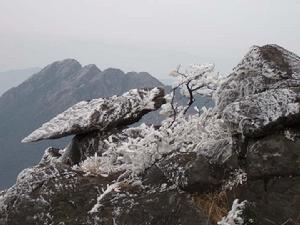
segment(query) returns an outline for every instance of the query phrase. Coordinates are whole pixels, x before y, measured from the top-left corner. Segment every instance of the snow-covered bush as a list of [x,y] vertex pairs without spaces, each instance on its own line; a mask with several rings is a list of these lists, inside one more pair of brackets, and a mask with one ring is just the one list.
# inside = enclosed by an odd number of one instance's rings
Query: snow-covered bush
[[169,118],[164,121],[161,127],[157,129],[152,126],[148,126],[143,124],[138,127],[130,128],[124,130],[121,138],[115,135],[110,136],[105,142],[107,147],[104,153],[100,156],[96,155],[85,160],[80,166],[83,171],[89,174],[100,174],[105,175],[112,173],[123,171],[127,171],[131,176],[135,176],[141,173],[152,165],[164,155],[173,151],[177,151],[186,152],[195,151],[208,156],[213,154],[209,152],[211,146],[217,141],[225,140],[226,142],[231,143],[231,137],[227,129],[222,120],[215,117],[212,109],[205,110],[200,116],[196,115],[186,117],[182,115],[174,122]]
[[193,64],[186,68],[183,72],[181,66],[178,66],[177,69],[171,72],[170,75],[178,79],[174,87],[181,87],[181,93],[189,98],[190,95],[188,88],[193,92],[199,94],[208,96],[212,96],[213,91],[215,91],[220,84],[221,78],[218,73],[214,72],[215,66],[212,64]]
[[103,168],[105,168],[103,165],[103,158],[98,156],[96,153],[94,156],[89,157],[79,164],[79,166],[75,166],[74,169],[79,169],[84,172],[88,175],[99,175],[106,176],[108,171]]
[[156,160],[160,159],[163,155],[169,151],[169,149],[162,145],[163,134],[152,126],[148,126],[143,124],[138,127],[129,128],[124,130],[122,134],[118,135],[111,135],[104,141],[106,145],[106,149],[102,156],[98,156],[96,155],[88,158],[79,165],[79,169],[89,174],[96,174],[104,176],[110,173],[125,172],[133,177],[139,174],[152,165]]
[[127,135],[127,139],[120,143],[116,143],[110,140],[106,140],[109,147],[107,151],[102,156],[107,157],[113,162],[114,170],[117,171],[130,171],[133,176],[139,174],[149,167],[157,160],[161,158],[168,150],[161,145],[163,136],[161,132],[153,127],[142,124],[141,126],[134,128],[129,128],[124,131],[125,135]]
[[241,169],[236,169],[236,170],[232,172],[230,176],[226,182],[223,186],[223,190],[232,190],[233,188],[243,184],[247,181],[247,175],[245,171]]
[[194,115],[184,116],[181,112],[173,123],[171,118],[164,121],[160,129],[164,134],[165,141],[167,140],[168,143],[172,143],[172,149],[176,150],[178,149],[181,151],[202,151],[203,154],[209,155],[210,146],[214,144],[217,141],[221,141],[223,140],[231,144],[231,137],[229,131],[224,123],[224,121],[216,116],[213,109],[208,109],[204,107],[201,115]]
[[244,201],[240,203],[238,199],[235,199],[232,205],[231,212],[230,210],[227,216],[222,218],[222,220],[218,222],[218,225],[244,225],[244,220],[242,216],[243,214],[243,210],[245,209],[246,205],[246,203],[248,202]]
[[[181,65],[178,68],[170,73],[170,75],[176,78],[176,82],[173,86],[172,93],[166,96],[167,103],[162,107],[163,109],[161,112],[161,114],[169,116],[172,114],[175,120],[176,114],[182,112],[185,114],[195,100],[195,95],[207,96],[211,97],[218,87],[223,79],[219,74],[214,71],[214,64],[194,64],[187,68],[182,71]],[[189,100],[186,107],[182,107],[178,106],[174,100],[175,94],[178,88],[182,95],[186,96]]]
[[[179,151],[183,152],[196,151],[209,157],[215,155],[211,151],[213,145],[220,142],[228,144],[231,144],[231,137],[228,129],[223,120],[217,117],[214,109],[202,109],[202,114],[190,115],[185,115],[186,110],[189,106],[180,108],[176,105],[176,119],[172,118],[168,118],[163,121],[161,126],[157,128],[143,124],[138,127],[129,128],[124,130],[121,134],[113,134],[104,141],[106,146],[102,155],[88,158],[80,165],[80,169],[90,174],[95,174],[106,175],[110,173],[121,172],[126,173],[126,176],[134,177],[148,168],[165,155],[173,151]],[[178,77],[178,83],[176,87],[181,89],[186,93],[184,88],[189,91],[196,92],[200,94],[212,95],[213,91],[217,89],[221,79],[218,74],[214,73],[214,66],[210,64],[206,65],[192,65],[184,74],[179,69],[171,74]],[[164,105],[162,111],[166,113],[174,111],[174,93],[166,96],[166,100],[170,103]],[[226,154],[224,160],[230,153]]]

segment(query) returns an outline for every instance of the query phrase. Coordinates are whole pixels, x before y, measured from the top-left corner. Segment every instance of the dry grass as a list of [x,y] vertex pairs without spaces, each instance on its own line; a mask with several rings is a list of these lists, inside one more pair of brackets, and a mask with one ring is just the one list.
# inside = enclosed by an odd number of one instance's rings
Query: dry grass
[[231,208],[231,207],[228,200],[227,193],[224,191],[216,193],[211,193],[193,196],[193,200],[196,205],[202,212],[208,216],[208,220],[209,218],[213,223],[217,224],[217,222],[221,220],[223,217],[227,215]]
[[296,222],[299,221],[299,220],[300,214],[299,217],[296,219],[297,221],[293,221],[295,220],[291,219],[291,218],[284,222],[282,225],[300,225],[300,223],[298,222]]

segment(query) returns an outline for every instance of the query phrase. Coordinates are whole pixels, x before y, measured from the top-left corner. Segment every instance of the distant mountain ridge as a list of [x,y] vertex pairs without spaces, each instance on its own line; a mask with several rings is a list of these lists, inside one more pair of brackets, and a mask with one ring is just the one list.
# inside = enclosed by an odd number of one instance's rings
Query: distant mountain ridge
[[[94,64],[83,66],[75,59],[66,59],[64,60],[55,62],[47,66],[39,72],[35,74],[17,87],[12,88],[3,94],[0,99],[0,189],[13,183],[15,177],[20,170],[37,162],[40,158],[45,148],[50,145],[55,145],[55,142],[47,142],[29,145],[20,144],[20,141],[31,131],[38,127],[45,121],[49,120],[55,115],[63,111],[72,105],[82,100],[119,95],[131,89],[149,87],[164,86],[161,82],[148,73],[144,72],[139,73],[135,72],[124,73],[122,70],[111,68],[102,71]],[[58,144],[62,144],[61,140]]]

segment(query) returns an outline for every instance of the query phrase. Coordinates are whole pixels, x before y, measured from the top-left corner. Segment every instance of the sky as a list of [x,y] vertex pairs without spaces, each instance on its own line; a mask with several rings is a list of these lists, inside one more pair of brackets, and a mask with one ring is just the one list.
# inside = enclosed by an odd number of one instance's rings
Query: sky
[[0,0],[0,71],[21,69],[31,67],[43,67],[50,63],[67,58],[76,58],[82,65],[95,64],[102,70],[109,67],[119,68],[125,71],[146,71],[163,80],[167,79],[169,72],[179,64],[187,65],[196,63],[214,62],[217,70],[224,74],[228,74],[252,45],[261,45],[269,43],[276,43],[300,55],[300,0],[169,0]]

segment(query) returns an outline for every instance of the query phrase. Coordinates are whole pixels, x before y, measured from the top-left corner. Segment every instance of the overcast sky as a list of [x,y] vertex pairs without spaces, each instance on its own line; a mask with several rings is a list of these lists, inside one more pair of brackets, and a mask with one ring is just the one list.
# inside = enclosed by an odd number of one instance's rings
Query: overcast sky
[[83,64],[95,64],[101,69],[112,67],[120,68],[126,71],[147,71],[160,78],[165,78],[170,70],[176,67],[178,63],[184,64],[214,62],[217,69],[223,73],[228,73],[248,50],[250,46],[271,43],[277,43],[300,55],[300,0],[160,0],[0,0],[0,71],[30,67],[42,67],[54,61],[66,58],[75,58]]

